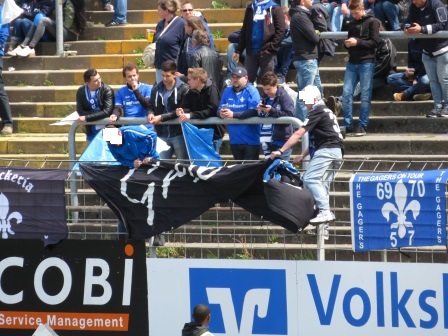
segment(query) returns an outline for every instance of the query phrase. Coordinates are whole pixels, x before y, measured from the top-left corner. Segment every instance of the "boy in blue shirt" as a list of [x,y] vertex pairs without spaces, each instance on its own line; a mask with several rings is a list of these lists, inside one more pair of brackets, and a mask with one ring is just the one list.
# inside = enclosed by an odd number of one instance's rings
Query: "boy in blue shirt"
[[[139,82],[139,72],[137,67],[133,64],[129,62],[123,68],[122,73],[123,77],[126,81],[126,85],[118,90],[117,91],[115,97],[115,106],[111,116],[110,117],[110,121],[116,121],[121,117],[137,117],[146,118],[147,110],[145,106],[145,99],[149,99],[151,94],[152,86],[144,83]],[[153,127],[151,126],[147,125],[148,129]]]

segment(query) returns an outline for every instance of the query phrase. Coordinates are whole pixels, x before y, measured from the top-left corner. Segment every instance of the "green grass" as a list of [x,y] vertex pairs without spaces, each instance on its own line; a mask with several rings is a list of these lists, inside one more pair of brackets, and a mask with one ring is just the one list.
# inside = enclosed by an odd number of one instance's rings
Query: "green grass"
[[18,80],[14,80],[13,83],[15,86],[22,87],[29,86],[29,85],[26,81],[20,80],[16,79]]
[[141,48],[137,48],[133,50],[132,53],[135,54],[139,54],[143,53],[143,50]]
[[158,247],[156,251],[156,254],[157,258],[185,258],[185,250],[184,248],[166,247]]
[[224,37],[224,33],[220,30],[215,30],[212,34],[213,39],[217,39],[222,38]]
[[46,79],[43,84],[43,86],[54,86],[55,84],[54,82],[49,79]]
[[227,9],[231,8],[228,4],[218,0],[214,0],[213,2],[212,0],[212,7],[210,8],[217,9]]
[[136,63],[137,68],[140,69],[145,69],[146,67],[144,63],[142,58],[137,58]]
[[131,37],[131,40],[140,40],[144,39],[142,40],[146,39],[146,35],[143,33],[138,33]]

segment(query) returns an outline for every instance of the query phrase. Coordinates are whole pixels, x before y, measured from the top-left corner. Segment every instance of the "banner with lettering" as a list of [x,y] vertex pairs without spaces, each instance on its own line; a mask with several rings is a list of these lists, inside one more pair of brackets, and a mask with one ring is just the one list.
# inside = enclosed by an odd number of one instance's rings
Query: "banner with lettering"
[[41,239],[45,245],[54,244],[67,237],[68,231],[66,222],[65,193],[64,186],[68,171],[57,169],[31,169],[8,167],[0,167],[0,231],[2,239]]
[[353,251],[358,252],[381,249],[423,246],[446,245],[446,211],[445,186],[448,176],[448,170],[435,170],[433,171],[406,171],[393,173],[373,174],[355,174],[350,181],[350,194],[352,237]]
[[22,241],[4,240],[0,252],[0,336],[31,336],[40,324],[47,324],[60,336],[148,336],[148,308],[146,258],[145,241],[107,240],[80,240],[66,239],[51,248],[44,248],[39,240],[28,239]]

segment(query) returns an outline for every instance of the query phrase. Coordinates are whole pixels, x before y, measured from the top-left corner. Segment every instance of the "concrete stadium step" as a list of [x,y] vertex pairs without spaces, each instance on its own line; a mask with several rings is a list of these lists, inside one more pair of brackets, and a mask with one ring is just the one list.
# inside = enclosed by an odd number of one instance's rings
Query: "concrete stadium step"
[[[145,1],[137,0],[127,0],[127,6],[128,10],[154,9],[157,9],[157,0],[149,0]],[[219,1],[219,4],[224,4],[228,7],[233,8],[242,8],[246,6],[246,1],[240,0],[227,0],[223,1]],[[103,9],[102,2],[99,0],[92,0],[86,2],[86,9],[91,10],[102,11]],[[212,8],[212,1],[208,0],[195,0],[191,1],[196,9],[203,8]],[[110,3],[114,4],[113,0]]]
[[[198,9],[207,20],[208,24],[217,23],[237,23],[243,21],[245,9],[242,8],[238,9],[215,9],[207,8],[205,9]],[[127,15],[127,19],[128,23],[133,24],[137,23],[156,24],[159,22],[160,18],[156,9],[145,9],[143,10],[128,10]],[[87,11],[87,20],[95,24],[101,24],[103,25],[111,20],[113,16],[110,12],[102,11]]]
[[10,102],[11,110],[14,118],[21,118],[23,117],[28,118],[40,117],[41,118],[56,118],[60,119],[68,115],[76,110],[76,102],[74,101],[72,102]]
[[[26,133],[16,133],[11,135],[2,135],[0,138],[0,151],[1,155],[8,154],[68,154],[68,138],[67,134],[56,134],[42,133],[38,134]],[[76,147],[77,153],[82,153],[85,147],[85,135],[80,133],[76,135]]]
[[[448,118],[427,118],[423,116],[409,117],[405,117],[371,116],[368,129],[369,134],[378,134],[391,133],[389,134],[404,133],[427,134],[430,130],[432,134],[447,134],[448,130]],[[70,127],[68,126],[55,126],[51,124],[60,120],[61,118],[20,117],[15,118],[14,131],[21,133],[55,133],[68,132]],[[79,127],[77,132],[81,132],[81,127]],[[342,118],[340,118],[340,122],[342,125]],[[350,141],[350,136],[347,140],[345,141]]]
[[[24,117],[61,118],[66,116],[76,110],[76,101],[69,101],[67,102],[11,102],[10,105],[14,117]],[[391,117],[393,116],[407,118],[412,117],[423,116],[433,107],[433,100],[423,102],[407,102],[385,101],[372,101],[371,117],[387,116]],[[360,102],[355,102],[354,107],[355,111],[359,110]],[[434,122],[440,120],[436,118]],[[340,121],[342,124],[342,120],[340,117]]]
[[[31,87],[36,86],[53,87],[56,91],[59,87],[63,87],[69,85],[74,85],[78,87],[84,84],[83,75],[87,68],[84,69],[77,69],[61,71],[59,70],[21,70],[4,72],[3,75],[4,82],[6,86],[19,87]],[[124,85],[125,81],[122,75],[121,66],[120,69],[101,69],[97,68],[101,76],[103,81],[109,85]],[[152,85],[155,81],[155,69],[144,69],[139,70],[141,82],[148,83]]]
[[348,155],[367,155],[373,153],[377,155],[400,154],[406,153],[412,155],[439,155],[446,152],[445,148],[448,138],[448,134],[391,134],[383,133],[381,134],[369,133],[369,129],[366,136],[360,137],[347,137],[344,144],[346,151],[344,152]]
[[[5,71],[4,74],[7,75],[11,74],[14,75],[18,71],[34,71],[30,74],[38,74],[43,71],[48,71],[52,70],[59,71],[61,77],[63,78],[66,70],[85,70],[89,68],[106,69],[116,69],[119,74],[122,68],[128,61],[138,65],[141,58],[141,54],[121,54],[106,54],[71,56],[66,57],[52,56],[38,56],[29,58],[11,57],[4,57],[4,68],[14,67],[14,71]],[[65,84],[72,85],[74,84],[66,80]],[[82,80],[82,71],[80,77],[77,81]],[[150,71],[154,69],[144,69]]]
[[[141,23],[139,24],[131,24],[122,26],[110,27],[104,27],[104,25],[93,26],[86,29],[83,35],[83,40],[129,40],[135,38],[146,38],[146,29],[155,29],[157,23]],[[241,28],[241,23],[210,23],[209,27],[212,34],[219,34],[225,37]]]

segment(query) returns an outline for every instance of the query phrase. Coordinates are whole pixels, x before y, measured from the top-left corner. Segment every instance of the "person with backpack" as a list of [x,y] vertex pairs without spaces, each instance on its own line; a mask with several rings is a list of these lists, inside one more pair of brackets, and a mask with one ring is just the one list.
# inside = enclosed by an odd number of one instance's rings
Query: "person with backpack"
[[203,304],[195,305],[192,316],[193,318],[193,322],[189,322],[185,324],[182,330],[182,336],[213,336],[213,334],[208,331],[208,327],[211,317],[210,311],[209,307]]

